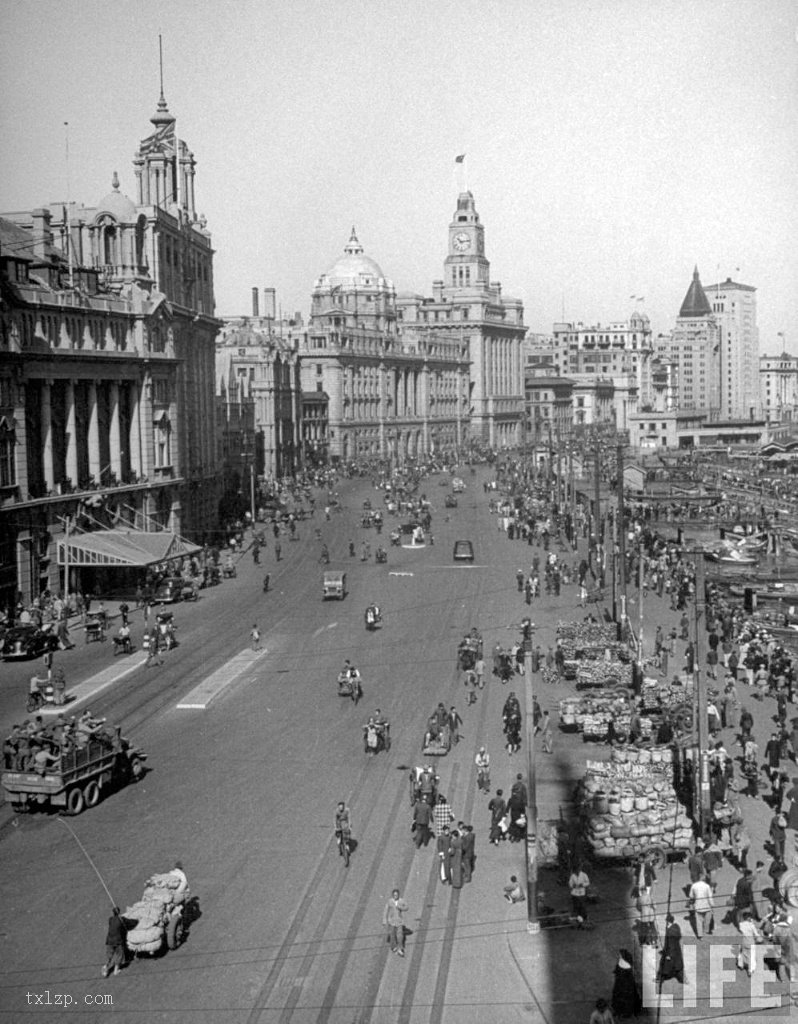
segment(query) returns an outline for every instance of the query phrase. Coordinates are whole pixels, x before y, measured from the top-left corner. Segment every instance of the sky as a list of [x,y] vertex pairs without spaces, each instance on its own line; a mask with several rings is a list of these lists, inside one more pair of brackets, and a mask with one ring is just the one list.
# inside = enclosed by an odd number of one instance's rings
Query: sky
[[563,318],[593,324],[627,319],[635,307],[649,314],[655,334],[670,331],[697,264],[704,285],[729,277],[757,288],[760,353],[798,352],[798,2],[787,0],[338,0],[3,0],[0,45],[0,211],[29,209],[68,198],[91,207],[108,192],[116,170],[122,191],[135,198],[132,158],[139,141],[150,133],[159,92],[158,33],[163,36],[164,92],[178,130],[197,158],[196,201],[213,236],[217,314],[249,314],[252,287],[274,287],[283,314],[308,313],[314,280],[340,256],[353,224],[367,253],[398,289],[431,295],[432,281],[442,277],[450,221],[456,205],[455,155],[466,153],[466,174],[485,232],[492,277],[508,295],[523,299],[528,328],[545,333]]

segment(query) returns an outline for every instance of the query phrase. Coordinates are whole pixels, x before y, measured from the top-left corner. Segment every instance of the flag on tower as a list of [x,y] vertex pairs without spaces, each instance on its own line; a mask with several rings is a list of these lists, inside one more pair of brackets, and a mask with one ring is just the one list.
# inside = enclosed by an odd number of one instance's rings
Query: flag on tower
[[455,157],[455,163],[461,164],[464,162],[466,154],[462,154]]

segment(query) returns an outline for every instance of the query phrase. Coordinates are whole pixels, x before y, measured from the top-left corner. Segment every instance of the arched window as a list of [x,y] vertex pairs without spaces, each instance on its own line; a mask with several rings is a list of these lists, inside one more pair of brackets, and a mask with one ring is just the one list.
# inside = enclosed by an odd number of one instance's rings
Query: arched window
[[103,263],[107,266],[115,266],[117,263],[117,230],[115,224],[106,222],[103,226],[102,233],[102,251]]

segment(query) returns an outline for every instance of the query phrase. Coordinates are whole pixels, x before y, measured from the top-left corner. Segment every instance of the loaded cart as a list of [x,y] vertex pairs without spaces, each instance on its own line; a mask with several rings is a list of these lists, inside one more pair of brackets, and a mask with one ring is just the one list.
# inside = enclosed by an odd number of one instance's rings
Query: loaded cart
[[55,762],[41,772],[30,769],[22,770],[3,770],[2,785],[15,812],[25,811],[34,806],[64,808],[67,814],[77,815],[85,808],[94,807],[106,791],[140,779],[144,772],[143,760],[146,756],[117,733],[113,741],[92,740],[85,746],[60,753]]
[[126,940],[128,949],[136,955],[147,954],[152,955],[162,952],[165,947],[171,950],[177,948],[184,939],[186,923],[184,910],[191,891],[175,873],[154,874],[147,880],[142,898],[124,911],[121,915],[128,929]]

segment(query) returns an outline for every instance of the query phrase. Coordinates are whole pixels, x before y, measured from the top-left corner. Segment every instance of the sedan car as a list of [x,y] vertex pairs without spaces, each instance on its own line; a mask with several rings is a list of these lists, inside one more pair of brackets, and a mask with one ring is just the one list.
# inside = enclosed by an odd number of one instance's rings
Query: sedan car
[[154,603],[158,604],[163,603],[172,603],[179,602],[182,598],[182,592],[185,585],[185,580],[181,577],[169,577],[162,580],[157,587],[154,593],[153,598]]
[[474,550],[471,540],[457,540],[454,545],[453,554],[453,558],[455,562],[474,562]]
[[6,631],[0,656],[5,660],[18,660],[40,656],[56,649],[58,645],[57,638],[48,630],[43,630],[34,625],[22,625],[10,628]]

